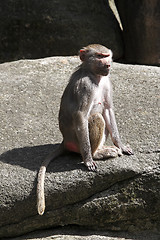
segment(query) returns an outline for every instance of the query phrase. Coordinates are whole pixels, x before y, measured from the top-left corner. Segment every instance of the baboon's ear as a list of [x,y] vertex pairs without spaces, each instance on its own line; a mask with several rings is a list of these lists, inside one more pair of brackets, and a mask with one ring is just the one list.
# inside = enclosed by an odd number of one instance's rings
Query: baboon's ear
[[83,61],[84,63],[86,56],[86,55],[88,51],[87,49],[83,48],[84,49],[80,49],[79,54],[79,56],[82,62]]

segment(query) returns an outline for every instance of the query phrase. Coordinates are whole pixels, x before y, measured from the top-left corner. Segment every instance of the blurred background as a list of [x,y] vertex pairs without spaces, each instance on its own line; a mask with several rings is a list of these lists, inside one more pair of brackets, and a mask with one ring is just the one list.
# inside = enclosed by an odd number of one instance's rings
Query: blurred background
[[92,43],[98,43],[106,46],[112,49],[114,56],[114,60],[127,63],[145,64],[152,65],[160,65],[160,1],[158,0],[86,0],[76,1],[78,0],[21,0],[0,0],[0,62],[11,61],[21,59],[33,59],[54,56],[61,56],[76,55],[80,48]]

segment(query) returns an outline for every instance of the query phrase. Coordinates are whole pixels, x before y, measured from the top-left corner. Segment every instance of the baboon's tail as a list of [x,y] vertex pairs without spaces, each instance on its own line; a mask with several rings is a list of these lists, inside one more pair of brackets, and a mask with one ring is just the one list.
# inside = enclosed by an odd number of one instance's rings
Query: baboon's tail
[[48,155],[44,161],[43,161],[38,174],[37,185],[37,208],[39,215],[43,215],[43,214],[45,210],[45,204],[44,187],[44,182],[46,169],[50,162],[56,158],[64,153],[64,148],[63,141],[52,153]]

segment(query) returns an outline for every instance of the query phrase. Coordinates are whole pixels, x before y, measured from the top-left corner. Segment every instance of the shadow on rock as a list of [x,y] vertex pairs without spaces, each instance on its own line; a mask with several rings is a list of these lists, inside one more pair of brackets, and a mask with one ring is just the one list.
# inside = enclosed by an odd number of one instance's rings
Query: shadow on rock
[[[43,145],[31,147],[28,147],[13,149],[9,151],[3,153],[0,157],[0,161],[1,161],[8,164],[22,166],[20,167],[26,168],[33,171],[37,171],[40,167],[42,162],[50,152],[54,151],[59,144],[49,144],[47,145]],[[75,153],[68,153],[64,155],[53,160],[49,165],[47,169],[47,172],[61,172],[68,171],[76,169],[81,169],[85,171],[87,170],[83,164],[80,155]]]

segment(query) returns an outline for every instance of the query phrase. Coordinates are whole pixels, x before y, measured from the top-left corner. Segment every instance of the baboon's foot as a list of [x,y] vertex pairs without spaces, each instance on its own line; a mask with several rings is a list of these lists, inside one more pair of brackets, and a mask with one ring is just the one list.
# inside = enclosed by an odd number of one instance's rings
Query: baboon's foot
[[93,157],[95,159],[101,159],[114,158],[118,156],[121,156],[122,154],[122,153],[121,149],[115,146],[108,146],[110,147],[106,146],[101,147],[103,148],[98,149],[95,153]]

